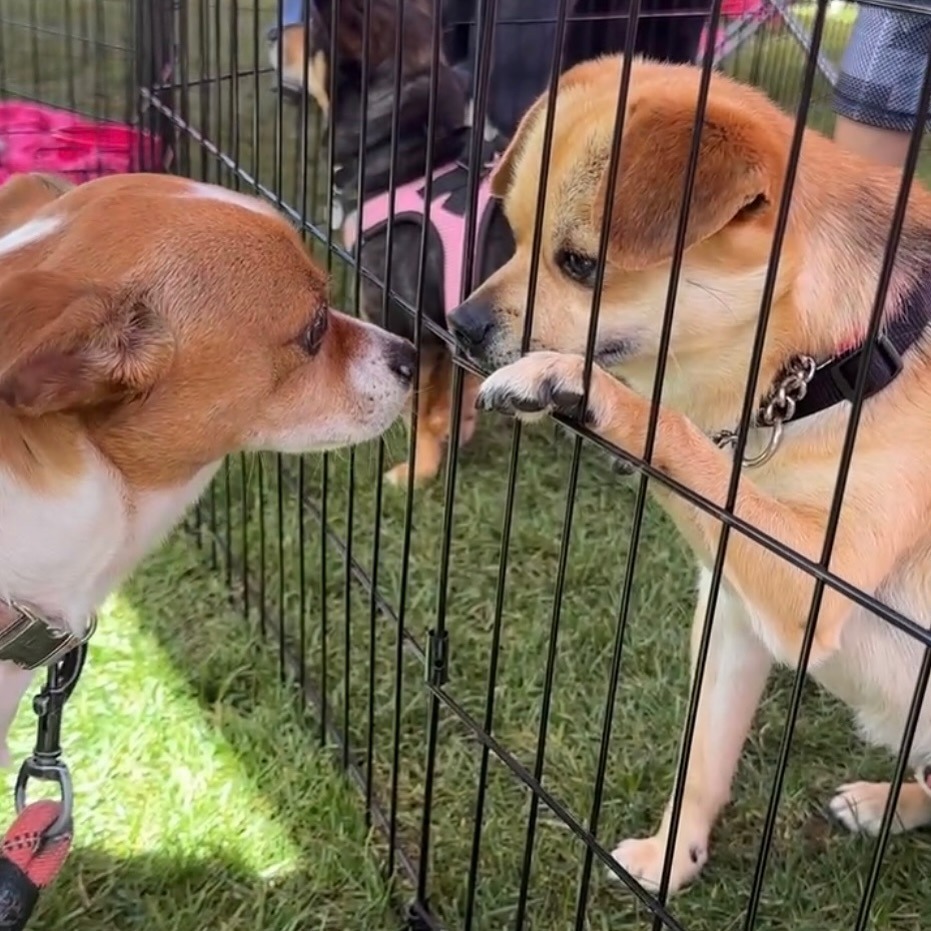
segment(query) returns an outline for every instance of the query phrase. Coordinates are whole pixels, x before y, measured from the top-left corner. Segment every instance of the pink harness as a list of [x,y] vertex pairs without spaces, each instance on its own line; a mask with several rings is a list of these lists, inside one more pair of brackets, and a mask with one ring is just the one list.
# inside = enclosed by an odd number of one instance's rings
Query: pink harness
[[[436,181],[454,171],[464,171],[460,165],[446,165],[433,173],[435,188],[428,219],[440,238],[443,260],[445,313],[450,314],[479,282],[480,262],[473,263],[473,282],[463,282],[463,270],[465,251],[470,246],[464,241],[468,209],[461,215],[450,210],[448,204],[454,195],[442,189],[437,194]],[[359,211],[352,211],[341,226],[344,246],[351,251],[355,244],[359,226],[363,241],[385,227],[392,216],[391,209],[392,193],[394,202],[393,220],[422,224],[426,217],[426,202],[423,196],[424,179],[420,178],[396,188],[393,192],[385,192],[363,202]],[[484,244],[492,203],[489,178],[487,174],[480,182],[477,193],[477,222],[475,226],[475,254],[480,257],[484,252]],[[361,211],[361,222],[357,222],[357,215]]]

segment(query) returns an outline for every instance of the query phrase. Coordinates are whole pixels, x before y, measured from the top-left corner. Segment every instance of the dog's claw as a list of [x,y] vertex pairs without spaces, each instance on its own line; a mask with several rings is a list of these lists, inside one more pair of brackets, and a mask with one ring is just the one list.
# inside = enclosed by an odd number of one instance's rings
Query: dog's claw
[[558,390],[553,394],[552,399],[554,410],[563,415],[580,421],[584,423],[590,423],[593,419],[591,412],[588,410],[583,411],[580,419],[579,416],[583,399],[582,395],[574,391]]
[[[579,410],[583,397],[579,392],[556,388],[552,379],[545,379],[538,386],[533,396],[504,387],[494,386],[487,390],[481,390],[476,399],[475,405],[477,409],[496,412],[511,416],[520,415],[541,415],[545,413],[556,413],[578,421]],[[581,419],[581,423],[590,424],[595,420],[590,409],[585,411]]]
[[549,405],[541,403],[535,399],[523,398],[514,398],[509,404],[514,410],[526,413],[538,413],[546,410]]
[[485,411],[493,411],[496,409],[492,401],[489,393],[480,391],[475,400],[475,406],[476,410]]

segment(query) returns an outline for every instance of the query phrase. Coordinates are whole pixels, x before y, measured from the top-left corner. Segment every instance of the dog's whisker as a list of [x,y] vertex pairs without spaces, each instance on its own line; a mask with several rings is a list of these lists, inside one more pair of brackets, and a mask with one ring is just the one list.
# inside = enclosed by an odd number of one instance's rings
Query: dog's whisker
[[719,290],[700,282],[690,279],[685,279],[687,284],[705,293],[716,301],[720,307],[728,313],[732,317],[737,317],[736,313],[734,309],[721,295]]

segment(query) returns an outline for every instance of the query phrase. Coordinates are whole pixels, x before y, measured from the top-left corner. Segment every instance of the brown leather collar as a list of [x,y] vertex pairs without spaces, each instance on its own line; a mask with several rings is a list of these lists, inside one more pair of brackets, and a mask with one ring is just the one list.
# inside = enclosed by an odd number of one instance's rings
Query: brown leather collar
[[59,623],[45,617],[34,607],[20,602],[0,600],[0,661],[10,661],[24,669],[32,669],[55,664],[69,652],[89,639],[96,627],[96,616],[89,619],[84,635],[76,636]]

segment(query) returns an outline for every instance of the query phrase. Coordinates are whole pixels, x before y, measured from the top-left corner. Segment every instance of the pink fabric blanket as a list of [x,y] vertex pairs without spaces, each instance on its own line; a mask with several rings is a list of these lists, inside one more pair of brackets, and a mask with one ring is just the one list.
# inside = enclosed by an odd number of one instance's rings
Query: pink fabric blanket
[[111,122],[97,122],[61,109],[25,102],[0,102],[0,184],[13,174],[33,171],[55,173],[77,183],[108,174],[160,169],[163,151],[160,141],[133,127]]

